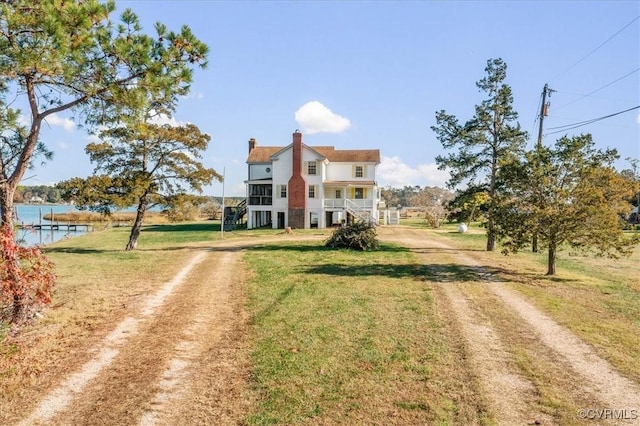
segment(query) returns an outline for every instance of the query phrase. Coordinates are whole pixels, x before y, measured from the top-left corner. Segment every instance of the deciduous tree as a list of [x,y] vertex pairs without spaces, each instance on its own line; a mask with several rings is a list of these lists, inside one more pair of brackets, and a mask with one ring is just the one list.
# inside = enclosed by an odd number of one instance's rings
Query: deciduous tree
[[515,252],[530,244],[533,231],[537,231],[539,246],[548,250],[547,275],[555,275],[557,254],[564,247],[615,257],[629,253],[638,240],[624,235],[622,228],[622,218],[631,208],[627,201],[633,189],[625,185],[626,179],[612,167],[618,153],[614,150],[595,150],[591,135],[586,134],[570,138],[564,137],[558,140],[554,147],[537,146],[521,160],[513,162],[503,168],[500,179],[504,189],[497,217],[500,223],[499,235],[503,242],[504,253]]
[[436,156],[436,162],[441,170],[448,170],[451,177],[447,184],[450,189],[470,184],[480,192],[486,192],[489,197],[487,216],[487,251],[494,251],[496,238],[495,199],[498,193],[497,180],[501,166],[522,154],[527,136],[526,132],[522,131],[517,120],[518,114],[513,108],[513,98],[510,86],[505,84],[507,65],[502,59],[489,59],[485,68],[486,76],[476,83],[477,87],[489,97],[480,104],[475,106],[475,116],[461,125],[456,117],[442,110],[436,113],[437,124],[431,127],[444,149],[453,151],[444,156]]

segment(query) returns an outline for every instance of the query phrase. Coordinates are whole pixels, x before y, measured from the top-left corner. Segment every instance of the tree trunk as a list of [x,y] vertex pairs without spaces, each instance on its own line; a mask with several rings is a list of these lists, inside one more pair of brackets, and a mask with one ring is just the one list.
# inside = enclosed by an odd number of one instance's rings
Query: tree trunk
[[127,245],[125,250],[128,251],[135,250],[137,246],[138,239],[140,234],[143,221],[147,206],[146,203],[146,198],[144,195],[140,200],[137,211],[136,218],[131,231],[129,241]]
[[14,220],[14,205],[13,200],[16,187],[10,182],[4,182],[0,184],[0,225],[8,224],[13,230]]
[[532,251],[533,253],[537,253],[538,251],[538,234],[536,231],[533,235],[532,240]]
[[24,303],[24,283],[20,273],[20,261],[13,231],[13,226],[3,225],[1,230],[3,239],[1,245],[2,257],[1,262],[4,272],[5,287],[10,295],[13,295],[12,312],[12,323],[19,323],[22,315]]
[[555,275],[556,271],[556,249],[555,244],[549,244],[548,253],[548,270],[546,275],[552,276]]
[[494,222],[493,218],[490,217],[488,220],[487,229],[487,240],[486,251],[493,251],[495,250],[496,238],[496,234]]

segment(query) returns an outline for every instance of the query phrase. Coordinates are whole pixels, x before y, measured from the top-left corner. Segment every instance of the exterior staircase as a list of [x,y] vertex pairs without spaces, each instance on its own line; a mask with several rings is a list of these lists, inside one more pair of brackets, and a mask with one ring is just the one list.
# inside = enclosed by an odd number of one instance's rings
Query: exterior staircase
[[247,211],[246,205],[247,203],[245,198],[236,206],[224,207],[224,219],[223,223],[224,231],[230,231],[235,229],[242,223]]
[[345,199],[345,210],[357,219],[368,223],[374,226],[378,224],[378,219],[372,216],[370,211],[365,208],[361,207],[349,199]]

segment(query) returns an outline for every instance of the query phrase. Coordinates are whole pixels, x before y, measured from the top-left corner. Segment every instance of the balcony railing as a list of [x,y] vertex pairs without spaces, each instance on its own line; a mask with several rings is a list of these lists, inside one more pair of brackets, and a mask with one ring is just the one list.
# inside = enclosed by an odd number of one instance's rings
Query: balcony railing
[[249,205],[272,205],[272,196],[249,196]]
[[363,209],[372,209],[374,205],[374,200],[368,199],[346,199],[343,198],[339,199],[324,199],[324,208],[338,208],[343,209],[351,205],[355,205]]

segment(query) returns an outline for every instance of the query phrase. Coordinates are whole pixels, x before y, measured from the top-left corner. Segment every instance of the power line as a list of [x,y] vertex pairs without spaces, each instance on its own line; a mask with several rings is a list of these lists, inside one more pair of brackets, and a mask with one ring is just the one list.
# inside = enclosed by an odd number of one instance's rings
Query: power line
[[587,54],[581,58],[572,65],[552,78],[551,81],[557,78],[572,69],[576,66],[594,53],[622,32],[640,18],[640,15],[638,15],[622,28],[598,46],[592,50]]
[[549,128],[549,130],[560,129],[553,132],[548,133],[545,135],[550,135],[563,132],[565,131],[574,129],[580,127],[615,116],[640,108],[640,105],[621,111],[604,116],[584,121],[570,124],[566,125],[553,127]]
[[597,92],[605,88],[610,86],[615,83],[639,71],[640,69],[640,68],[636,68],[636,69],[631,71],[624,75],[604,85],[599,88],[592,91],[578,98],[577,98],[570,102],[557,108],[557,109],[561,109],[576,102]]

